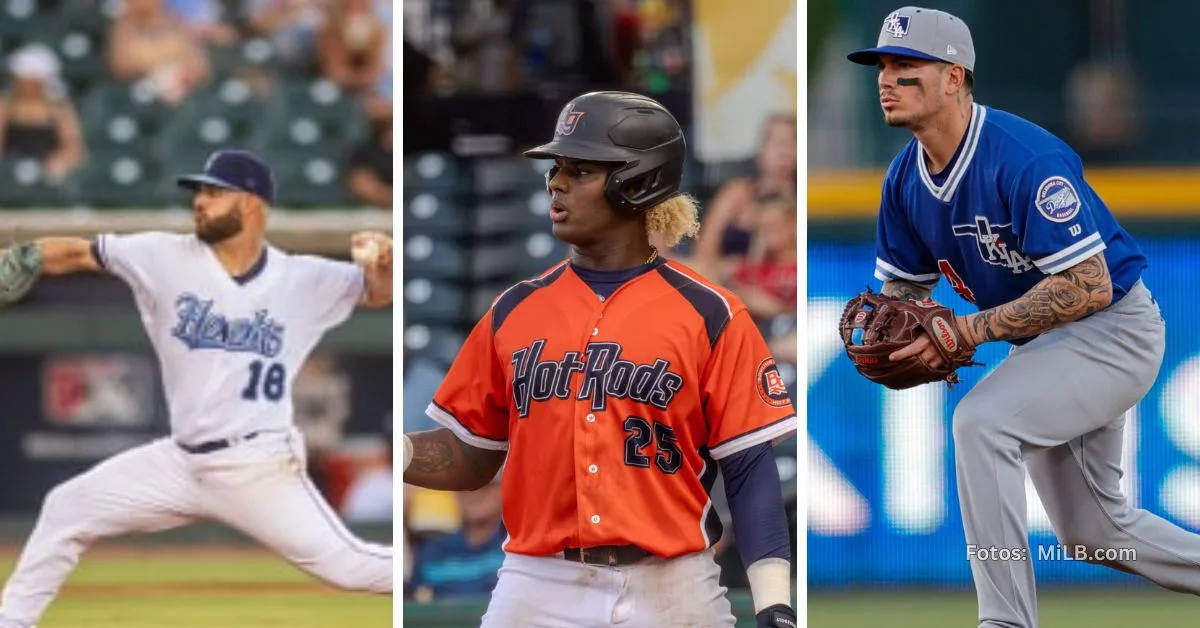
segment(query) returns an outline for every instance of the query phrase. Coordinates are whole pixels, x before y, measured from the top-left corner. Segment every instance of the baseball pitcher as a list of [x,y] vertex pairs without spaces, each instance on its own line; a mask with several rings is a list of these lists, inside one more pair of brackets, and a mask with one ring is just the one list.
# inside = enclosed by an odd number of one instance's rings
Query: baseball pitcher
[[624,92],[591,92],[573,99],[561,111],[552,141],[525,153],[526,157],[555,160],[547,175],[552,233],[571,246],[569,259],[501,294],[473,329],[426,412],[444,428],[405,435],[404,481],[440,490],[471,491],[489,481],[501,466],[506,556],[482,624],[486,627],[734,626],[712,547],[721,536],[721,523],[709,497],[719,471],[723,473],[741,557],[747,567],[759,626],[796,626],[790,591],[790,540],[771,443],[796,431],[795,413],[776,365],[744,304],[736,296],[676,262],[664,259],[648,240],[653,231],[671,245],[697,233],[696,204],[679,190],[685,154],[684,136],[675,118],[656,100]]
[[317,578],[339,588],[391,594],[393,586],[392,548],[361,542],[346,529],[306,476],[305,447],[292,419],[291,386],[296,373],[324,333],[347,319],[356,306],[382,308],[391,305],[391,239],[381,234],[356,234],[352,245],[369,253],[360,265],[285,253],[265,242],[265,226],[276,191],[271,169],[257,157],[242,150],[223,150],[210,157],[203,174],[180,178],[179,185],[194,191],[195,234],[101,234],[94,239],[46,238],[12,247],[0,259],[0,305],[11,304],[27,293],[39,276],[84,272],[109,272],[128,284],[160,363],[171,435],[117,455],[53,489],[46,497],[38,521],[0,598],[0,628],[30,628],[36,624],[88,546],[105,537],[165,530],[204,519],[222,522],[250,536]]
[[[1144,396],[1157,377],[1165,348],[1165,324],[1142,276],[1148,260],[1086,181],[1079,156],[1063,141],[1022,118],[973,102],[975,52],[967,25],[942,11],[905,6],[885,18],[876,47],[851,53],[849,61],[877,67],[880,104],[887,125],[911,130],[914,137],[894,159],[884,178],[878,220],[875,277],[884,282],[882,294],[862,293],[847,305],[840,327],[850,357],[864,376],[898,390],[935,381],[956,382],[956,369],[972,364],[975,347],[987,341],[1010,342],[1010,355],[960,401],[953,414],[956,472],[966,543],[978,599],[979,625],[991,628],[1034,628],[1037,624],[1035,585],[1028,544],[1025,475],[1027,469],[1061,543],[1085,547],[1092,558],[1130,547],[1137,560],[1094,562],[1141,576],[1171,590],[1200,594],[1200,537],[1128,503],[1119,486],[1124,414]],[[960,315],[928,298],[941,276],[978,312]]]

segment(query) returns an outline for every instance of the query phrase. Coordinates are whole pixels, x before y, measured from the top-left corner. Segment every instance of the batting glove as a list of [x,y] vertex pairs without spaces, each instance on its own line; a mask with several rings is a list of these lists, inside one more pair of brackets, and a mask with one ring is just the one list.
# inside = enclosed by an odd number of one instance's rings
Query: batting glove
[[756,624],[757,628],[798,628],[796,615],[793,609],[786,605],[780,604],[776,604],[764,609],[756,615]]

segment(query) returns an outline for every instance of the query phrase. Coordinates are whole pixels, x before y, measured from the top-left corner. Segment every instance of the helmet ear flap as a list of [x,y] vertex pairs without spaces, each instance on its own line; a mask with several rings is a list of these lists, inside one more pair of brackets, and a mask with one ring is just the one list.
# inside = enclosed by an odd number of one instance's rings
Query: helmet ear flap
[[605,186],[605,194],[612,205],[620,211],[638,213],[660,203],[676,194],[678,186],[663,184],[670,175],[662,164],[647,171],[642,171],[640,161],[634,160],[624,167],[613,169]]

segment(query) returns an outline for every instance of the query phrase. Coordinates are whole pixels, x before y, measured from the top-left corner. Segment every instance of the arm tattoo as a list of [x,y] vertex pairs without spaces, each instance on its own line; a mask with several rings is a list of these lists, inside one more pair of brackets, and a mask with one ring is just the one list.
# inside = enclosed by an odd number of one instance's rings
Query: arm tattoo
[[434,473],[442,471],[451,466],[454,457],[453,444],[450,440],[457,440],[448,430],[442,431],[436,430],[432,432],[414,434],[410,436],[413,448],[411,463],[408,470],[423,473]]
[[989,341],[1017,339],[1045,332],[1104,308],[1111,302],[1112,294],[1111,280],[1102,252],[1068,269],[1044,279],[1019,298],[1012,301],[966,317],[967,326],[976,344]]
[[464,491],[475,490],[491,481],[506,458],[506,452],[478,448],[465,444],[448,429],[441,428],[408,434],[413,446],[413,456],[409,467],[404,473],[404,483],[439,490]]
[[932,289],[904,280],[887,280],[881,291],[884,295],[902,299],[923,300],[931,295]]

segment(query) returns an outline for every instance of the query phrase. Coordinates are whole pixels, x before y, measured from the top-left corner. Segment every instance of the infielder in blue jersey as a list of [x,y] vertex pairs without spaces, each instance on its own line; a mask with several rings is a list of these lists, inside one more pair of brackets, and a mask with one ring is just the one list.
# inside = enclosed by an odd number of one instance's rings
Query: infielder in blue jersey
[[[877,67],[880,102],[887,125],[911,130],[914,137],[890,164],[883,183],[877,230],[876,275],[888,295],[924,300],[942,276],[979,311],[954,317],[960,335],[969,346],[1000,340],[1014,345],[1008,357],[960,401],[953,418],[957,480],[967,548],[978,598],[980,627],[1030,628],[1037,625],[1035,585],[1028,543],[1025,472],[1029,472],[1059,540],[1070,547],[1083,546],[1089,559],[1106,549],[1131,548],[1135,561],[1090,561],[1142,576],[1170,590],[1200,594],[1200,537],[1129,504],[1119,488],[1124,414],[1146,394],[1156,378],[1164,355],[1165,323],[1141,275],[1148,261],[1084,178],[1079,156],[1061,140],[1023,118],[975,103],[972,94],[975,55],[969,28],[952,14],[908,6],[886,16],[875,48],[850,53],[851,62]],[[890,357],[895,360],[918,354],[933,363],[942,360],[926,334]]]

